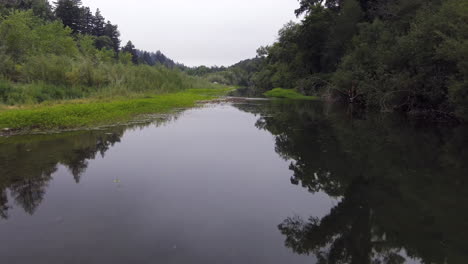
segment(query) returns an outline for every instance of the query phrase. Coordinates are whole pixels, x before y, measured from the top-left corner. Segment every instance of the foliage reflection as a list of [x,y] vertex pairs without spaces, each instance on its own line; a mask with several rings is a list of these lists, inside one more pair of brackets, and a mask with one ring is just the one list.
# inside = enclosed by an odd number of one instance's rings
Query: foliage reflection
[[324,192],[340,202],[323,218],[313,216],[306,220],[296,216],[287,219],[279,225],[279,230],[286,238],[285,245],[298,254],[314,254],[320,263],[376,263],[405,263],[410,258],[418,259],[423,263],[468,263],[468,253],[465,242],[468,237],[468,200],[466,175],[468,175],[467,127],[448,128],[441,125],[426,125],[401,119],[395,116],[356,114],[352,110],[332,109],[317,103],[303,102],[283,102],[277,101],[247,105],[236,105],[239,109],[260,115],[256,127],[272,132],[276,140],[276,151],[284,158],[292,161],[290,168],[292,172],[291,183],[308,189],[311,193]]
[[[99,155],[103,157],[110,148],[120,141],[124,133],[128,129],[146,127],[147,123],[128,126],[113,127],[105,130],[81,131],[57,134],[41,135],[19,136],[8,138],[0,138],[0,218],[8,218],[8,211],[12,208],[8,200],[10,196],[26,212],[32,215],[43,200],[45,195],[48,184],[53,178],[53,174],[57,171],[59,165],[65,166],[73,177],[75,182],[79,183],[88,166],[88,161],[93,160]],[[158,125],[176,119],[178,115],[172,115],[151,123]]]

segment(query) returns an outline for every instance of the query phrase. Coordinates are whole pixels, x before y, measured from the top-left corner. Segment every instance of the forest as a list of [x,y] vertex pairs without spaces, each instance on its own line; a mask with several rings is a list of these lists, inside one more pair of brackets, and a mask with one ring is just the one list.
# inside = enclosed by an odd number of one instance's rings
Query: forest
[[227,68],[219,67],[199,67],[192,69],[187,73],[206,77],[210,81],[247,87],[258,94],[274,88],[294,89],[306,95],[320,96],[328,101],[351,103],[364,109],[385,112],[401,112],[414,115],[447,120],[466,120],[468,116],[468,84],[466,78],[468,74],[468,1],[462,0],[300,0],[298,9],[294,12],[300,19],[299,23],[289,22],[279,31],[277,41],[271,45],[258,48],[256,58],[246,60]]
[[398,112],[439,120],[466,121],[468,117],[468,85],[466,79],[468,72],[468,1],[459,0],[300,0],[295,13],[300,22],[288,22],[279,30],[277,41],[270,45],[258,48],[256,57],[244,60],[231,66],[191,67],[175,62],[159,51],[151,52],[137,49],[131,41],[122,46],[118,26],[105,19],[99,8],[93,12],[79,0],[59,0],[50,4],[47,0],[3,0],[0,5],[0,104],[9,105],[40,103],[45,101],[82,98],[99,95],[104,97],[140,93],[161,93],[193,88],[204,88],[216,83],[247,88],[250,95],[259,95],[276,88],[290,89],[307,96],[319,97],[326,101],[351,104],[367,111]]
[[[144,1],[101,1],[103,9],[92,10],[80,0],[0,0],[0,259],[6,264],[126,263],[411,264],[468,264],[468,136],[468,0],[372,0]],[[188,62],[238,61],[240,48],[252,51],[251,56],[229,66],[186,66],[161,50],[172,44]],[[140,42],[136,33],[127,43],[123,24],[115,24],[120,14],[145,40]],[[148,50],[146,41],[169,42]],[[260,47],[264,32],[272,38],[269,45]],[[287,13],[296,20],[276,24]],[[215,34],[221,30],[234,39]],[[124,11],[111,16],[114,7]],[[225,19],[225,9],[235,16]],[[177,41],[174,35],[190,41]]]
[[191,88],[208,88],[211,83],[187,75],[178,70],[173,70],[177,64],[160,52],[149,52],[137,49],[130,40],[122,48],[118,26],[105,19],[98,8],[94,13],[87,7],[83,6],[81,0],[59,0],[51,4],[46,0],[9,0],[0,2],[0,104],[8,106],[40,103],[48,101],[96,97],[109,97],[148,93],[153,94],[173,92]]

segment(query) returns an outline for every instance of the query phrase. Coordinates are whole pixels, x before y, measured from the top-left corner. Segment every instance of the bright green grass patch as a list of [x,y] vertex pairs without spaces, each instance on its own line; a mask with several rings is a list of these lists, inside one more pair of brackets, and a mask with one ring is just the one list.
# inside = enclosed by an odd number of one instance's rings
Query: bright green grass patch
[[291,89],[276,88],[271,90],[264,93],[264,95],[268,97],[279,98],[294,99],[313,100],[318,100],[319,98],[315,96],[306,96],[301,94],[296,91]]
[[172,93],[153,96],[148,96],[144,98],[116,98],[108,100],[104,100],[90,99],[82,101],[67,101],[63,103],[49,105],[45,104],[27,107],[23,109],[18,109],[4,110],[0,111],[0,129],[5,128],[17,130],[36,130],[65,129],[87,127],[104,124],[110,124],[122,121],[126,121],[137,115],[152,113],[163,113],[168,112],[176,108],[181,108],[192,107],[199,101],[212,99],[216,96],[222,95],[232,89],[190,89],[184,92]]
[[219,88],[213,89],[214,88],[202,89],[189,89],[184,93],[201,95],[208,96],[222,96],[227,94],[230,92],[234,91],[236,88],[232,87],[227,87],[223,85],[219,85]]

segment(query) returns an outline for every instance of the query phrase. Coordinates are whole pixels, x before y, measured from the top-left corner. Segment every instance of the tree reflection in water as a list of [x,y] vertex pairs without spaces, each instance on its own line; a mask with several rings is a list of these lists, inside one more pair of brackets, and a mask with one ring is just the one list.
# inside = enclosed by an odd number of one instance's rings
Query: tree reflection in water
[[47,185],[52,179],[53,172],[56,172],[58,164],[66,166],[73,176],[77,184],[88,165],[87,160],[94,159],[97,153],[104,154],[109,148],[119,141],[125,129],[121,127],[110,132],[94,131],[87,131],[45,136],[28,136],[12,138],[13,142],[3,143],[0,152],[0,160],[2,163],[0,167],[0,191],[2,195],[0,197],[0,213],[3,218],[7,218],[9,209],[6,190],[10,190],[11,197],[29,214],[33,214],[42,201],[46,192]]
[[[269,132],[275,136],[277,153],[287,160],[291,160],[291,183],[302,186],[312,193],[323,192],[340,201],[326,216],[318,218],[311,213],[311,219],[287,218],[277,227],[285,237],[285,245],[298,254],[314,254],[320,263],[338,263],[381,264],[405,263],[410,258],[417,258],[422,263],[468,263],[468,251],[466,245],[468,234],[468,194],[467,189],[468,161],[468,146],[467,127],[447,127],[432,124],[428,126],[409,121],[393,116],[367,115],[351,115],[346,111],[329,109],[318,103],[277,101],[234,105],[239,109],[259,115],[256,126]],[[117,127],[106,131],[87,131],[50,135],[14,137],[0,141],[0,217],[6,218],[11,205],[8,201],[10,196],[28,213],[33,214],[43,199],[48,185],[59,163],[66,166],[78,183],[88,165],[88,161],[106,153],[115,143],[119,142],[126,128]]]
[[467,191],[468,159],[468,140],[466,127],[447,127],[435,124],[427,125],[393,116],[351,114],[346,110],[328,109],[319,103],[278,101],[246,105],[242,104],[236,105],[239,109],[261,115],[256,126],[273,134],[276,140],[276,150],[281,157],[292,161],[290,168],[293,173],[291,183],[307,188],[311,193],[324,192],[340,201],[325,217],[319,218],[313,216],[307,220],[292,216],[279,225],[279,230],[286,238],[285,245],[298,254],[314,254],[320,264],[327,263],[380,264],[406,263],[411,258],[417,259],[422,263],[468,263],[468,251],[465,243],[468,238],[468,195]]
[[[104,130],[84,131],[57,134],[41,135],[17,136],[9,138],[0,138],[0,218],[8,218],[8,211],[12,208],[8,201],[7,190],[18,205],[26,212],[32,215],[43,200],[45,195],[48,184],[52,179],[52,175],[56,172],[59,164],[65,166],[73,176],[75,181],[79,183],[81,177],[87,169],[89,160],[93,160],[99,154],[103,157],[110,148],[119,142],[124,133],[128,129],[145,127],[149,123],[127,126],[115,127]],[[169,117],[151,122],[152,124],[159,125],[177,119],[177,114]]]

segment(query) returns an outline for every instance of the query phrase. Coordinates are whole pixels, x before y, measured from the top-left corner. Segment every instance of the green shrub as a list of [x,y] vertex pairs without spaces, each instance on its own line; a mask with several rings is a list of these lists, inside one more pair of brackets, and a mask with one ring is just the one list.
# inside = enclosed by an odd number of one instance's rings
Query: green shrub
[[2,80],[0,78],[0,103],[6,103],[10,94],[11,94],[13,89],[11,83],[7,82],[8,81]]
[[62,56],[50,55],[38,55],[29,57],[27,63],[23,64],[19,70],[21,78],[20,81],[27,82],[40,81],[57,85],[67,84],[67,72],[71,70],[72,63],[72,59],[67,57]]

